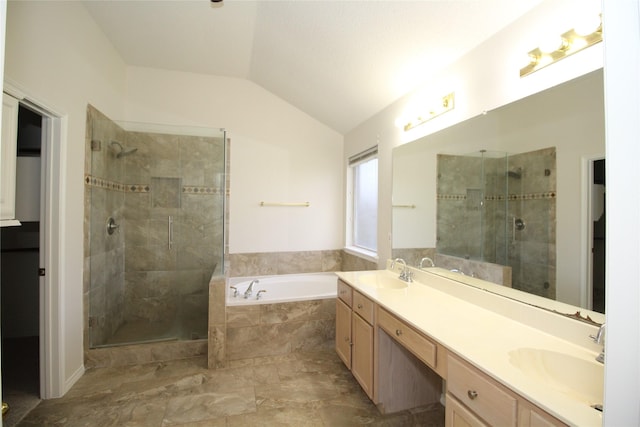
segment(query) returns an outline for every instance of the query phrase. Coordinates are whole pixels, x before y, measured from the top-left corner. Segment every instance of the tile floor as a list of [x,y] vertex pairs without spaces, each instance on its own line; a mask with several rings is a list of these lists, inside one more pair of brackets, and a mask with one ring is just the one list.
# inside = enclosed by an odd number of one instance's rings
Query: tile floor
[[439,404],[384,416],[380,414],[332,350],[327,352],[293,353],[285,356],[245,360],[226,369],[207,370],[205,357],[162,363],[152,363],[122,368],[99,368],[88,371],[63,398],[43,401],[17,425],[26,427],[37,426],[156,426],[203,426],[220,427],[247,426],[353,426],[360,425],[383,426],[444,426],[444,408]]

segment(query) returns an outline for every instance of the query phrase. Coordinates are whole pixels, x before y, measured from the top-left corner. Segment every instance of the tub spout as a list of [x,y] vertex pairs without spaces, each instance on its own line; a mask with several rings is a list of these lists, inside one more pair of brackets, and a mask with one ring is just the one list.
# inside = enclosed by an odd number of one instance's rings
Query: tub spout
[[251,296],[253,292],[253,288],[254,284],[259,283],[259,280],[257,279],[250,281],[250,284],[244,293],[244,298],[246,299],[250,297],[248,296]]
[[259,300],[261,298],[261,294],[267,292],[266,290],[262,289],[261,291],[260,289],[256,295],[256,299]]

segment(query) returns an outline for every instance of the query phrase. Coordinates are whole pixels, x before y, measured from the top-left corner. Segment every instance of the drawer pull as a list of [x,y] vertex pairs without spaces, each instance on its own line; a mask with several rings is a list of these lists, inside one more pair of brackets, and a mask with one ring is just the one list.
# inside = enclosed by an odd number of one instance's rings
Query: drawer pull
[[396,336],[401,336],[402,334],[402,330],[398,329],[397,328],[395,332]]
[[362,304],[358,304],[357,307],[358,309],[362,309],[363,307],[363,305]]
[[478,397],[478,393],[474,390],[468,390],[467,394],[470,399],[473,400],[477,398]]

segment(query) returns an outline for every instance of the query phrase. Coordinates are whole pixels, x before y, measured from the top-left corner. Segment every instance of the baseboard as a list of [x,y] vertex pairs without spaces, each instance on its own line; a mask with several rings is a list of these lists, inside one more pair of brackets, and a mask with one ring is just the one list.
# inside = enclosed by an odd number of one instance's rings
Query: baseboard
[[66,394],[77,381],[84,375],[85,371],[85,368],[83,363],[66,381],[65,379],[64,388],[64,394]]

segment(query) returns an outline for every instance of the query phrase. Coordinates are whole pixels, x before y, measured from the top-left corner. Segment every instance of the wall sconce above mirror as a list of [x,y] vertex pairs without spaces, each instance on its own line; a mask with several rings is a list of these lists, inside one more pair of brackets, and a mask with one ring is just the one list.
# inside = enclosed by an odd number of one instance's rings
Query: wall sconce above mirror
[[398,124],[403,127],[404,131],[408,131],[433,119],[445,113],[454,109],[455,105],[454,101],[455,97],[453,91],[435,102],[424,104],[426,104],[423,109],[422,106],[419,112],[408,114],[407,117],[403,117],[398,120]]
[[597,19],[588,20],[575,26],[576,27],[558,36],[553,35],[549,37],[536,48],[527,53],[528,63],[520,71],[520,77],[523,77],[554,63],[564,58],[581,51],[602,41],[602,30],[601,17],[598,15]]

